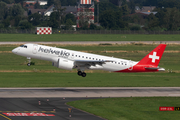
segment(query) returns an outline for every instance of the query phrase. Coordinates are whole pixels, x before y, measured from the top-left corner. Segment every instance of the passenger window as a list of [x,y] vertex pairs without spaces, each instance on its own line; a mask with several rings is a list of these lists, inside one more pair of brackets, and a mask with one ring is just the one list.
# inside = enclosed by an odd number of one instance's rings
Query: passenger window
[[27,48],[26,44],[24,47],[25,48]]

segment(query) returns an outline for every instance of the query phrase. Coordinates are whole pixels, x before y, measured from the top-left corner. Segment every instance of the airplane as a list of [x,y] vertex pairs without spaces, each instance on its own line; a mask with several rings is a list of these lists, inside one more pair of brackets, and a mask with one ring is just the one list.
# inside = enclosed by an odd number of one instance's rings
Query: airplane
[[77,73],[79,76],[86,77],[86,73],[83,71],[88,70],[101,70],[117,72],[150,72],[165,71],[165,69],[158,66],[164,51],[166,47],[166,44],[161,44],[159,45],[142,59],[143,60],[137,61],[139,62],[124,59],[111,57],[100,55],[82,52],[71,50],[53,47],[42,45],[28,43],[20,46],[12,50],[13,53],[22,56],[26,57],[29,61],[28,66],[32,65],[31,64],[31,58],[39,59],[44,60],[50,61],[52,62],[52,66],[63,69],[68,70],[77,69]]

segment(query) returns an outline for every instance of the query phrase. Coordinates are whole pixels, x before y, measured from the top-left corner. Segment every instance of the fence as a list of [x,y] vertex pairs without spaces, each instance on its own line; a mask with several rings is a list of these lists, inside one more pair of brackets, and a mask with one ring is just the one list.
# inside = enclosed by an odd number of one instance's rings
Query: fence
[[[52,34],[180,34],[180,31],[131,31],[115,30],[76,30],[78,31],[70,30],[52,30]],[[14,30],[4,29],[0,29],[0,33],[13,34],[36,34],[36,30],[35,29],[27,30],[20,30],[12,29]]]

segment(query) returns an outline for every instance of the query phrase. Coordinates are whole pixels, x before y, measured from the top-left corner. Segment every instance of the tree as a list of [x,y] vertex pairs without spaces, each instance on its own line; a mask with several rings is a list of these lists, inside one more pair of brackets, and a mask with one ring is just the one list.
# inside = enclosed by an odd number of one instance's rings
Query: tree
[[160,0],[162,1],[158,1],[157,6],[160,8],[164,7],[165,8],[174,8],[172,7],[180,8],[180,1],[178,0]]
[[174,7],[175,8],[162,8],[164,9],[160,8],[156,10],[159,12],[155,15],[158,19],[159,23],[159,25],[162,29],[171,30],[178,30],[180,26],[180,13],[179,9],[178,9]]
[[4,26],[4,25],[0,23],[0,29],[5,27]]
[[126,0],[122,0],[122,6],[125,5],[127,5],[127,1]]
[[[61,4],[63,6],[69,6],[69,5],[73,6],[77,5],[77,0],[58,0]],[[53,4],[55,5],[56,4],[56,0],[48,0],[47,4],[48,3],[47,5],[49,6]],[[78,1],[79,1],[80,0],[78,0]]]
[[32,28],[32,24],[30,23],[26,20],[21,20],[19,23],[20,30],[21,29],[31,29]]
[[69,6],[69,5],[73,6],[77,4],[78,1],[76,0],[67,0],[67,4],[65,5],[63,5],[63,4],[62,0],[61,1],[62,5],[65,6]]
[[166,13],[163,19],[164,20],[164,24],[166,24],[163,26],[167,26],[165,27],[169,30],[177,30],[180,26],[180,13],[178,9],[174,7],[175,8],[168,8]]
[[6,3],[7,4],[11,4],[13,2],[10,0],[1,0],[1,1]]
[[0,2],[0,14],[1,12],[0,17],[0,21],[4,20],[7,14],[7,8],[6,3],[2,2]]
[[117,6],[118,6],[119,1],[117,0],[109,0],[111,3]]
[[14,21],[15,21],[14,25],[17,26],[19,25],[19,22],[24,18],[21,16],[16,16],[15,18],[14,16]]
[[180,26],[180,11],[176,8],[175,7],[171,9],[170,19],[169,22],[170,20],[169,26],[169,30],[177,30]]
[[131,13],[130,11],[131,14],[135,13],[135,5],[134,0],[132,0],[129,2],[129,6]]
[[129,9],[127,4],[123,5],[122,5],[121,9],[123,13],[123,15],[128,15],[129,13]]
[[48,26],[52,27],[53,28],[58,28],[59,26],[57,19],[57,12],[52,12],[51,14],[48,22]]
[[75,23],[76,25],[76,19],[74,15],[69,13],[70,14],[66,14],[65,21],[69,19],[71,19],[74,25]]
[[36,26],[40,24],[41,20],[41,15],[37,13],[35,13],[33,14],[28,17],[28,20],[31,24],[32,22],[32,25]]
[[59,28],[61,28],[61,24],[65,22],[64,21],[63,22],[65,13],[64,12],[66,8],[62,8],[61,5],[60,1],[56,0],[55,1],[55,5],[54,12],[56,12],[57,18],[56,19],[58,23]]
[[154,29],[152,28],[159,27],[159,22],[157,17],[152,13],[148,16],[147,20],[148,18],[148,27],[151,31],[152,30]]
[[22,7],[18,4],[14,4],[12,8],[12,16],[15,16],[13,17],[20,15],[20,16],[24,14],[24,11]]
[[166,16],[167,9],[163,9],[159,8],[155,10],[158,12],[154,15],[158,18],[159,22],[159,26],[162,28],[168,27],[163,25],[165,25],[164,17]]
[[94,24],[90,24],[90,25],[89,29],[93,30],[97,29],[97,26]]
[[80,27],[84,30],[87,30],[89,26],[89,25],[88,21],[85,21],[82,26],[81,24],[79,25],[83,27]]
[[140,30],[142,28],[138,25],[134,25],[130,27],[130,30]]
[[10,20],[8,19],[4,20],[3,19],[2,23],[5,28],[9,27],[10,23]]
[[128,25],[127,23],[122,20],[122,13],[119,11],[115,12],[111,10],[108,10],[104,12],[103,13],[100,18],[100,23],[104,28],[109,29],[123,29],[127,27]]
[[55,3],[53,2],[56,0],[47,0],[47,5],[50,6]]
[[68,30],[72,28],[73,23],[71,19],[67,19],[66,22],[66,29]]
[[98,2],[100,3],[96,3],[95,6],[95,13],[93,14],[97,15],[97,4],[99,4],[99,15],[100,17],[102,13],[107,10],[118,11],[118,7],[115,5],[109,2]]
[[14,3],[19,3],[25,1],[23,0],[13,0],[16,2]]
[[117,21],[115,21],[117,25],[117,29],[124,28],[125,28],[129,25],[127,23],[123,21],[122,16],[122,12],[121,11],[117,11],[116,13],[115,11],[115,20]]

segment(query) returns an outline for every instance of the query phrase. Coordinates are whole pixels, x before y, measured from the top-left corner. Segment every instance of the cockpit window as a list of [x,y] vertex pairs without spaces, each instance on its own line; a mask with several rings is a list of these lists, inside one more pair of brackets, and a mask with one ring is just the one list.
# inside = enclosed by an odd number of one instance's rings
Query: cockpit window
[[26,47],[28,46],[24,45],[19,46],[21,47],[28,48]]

